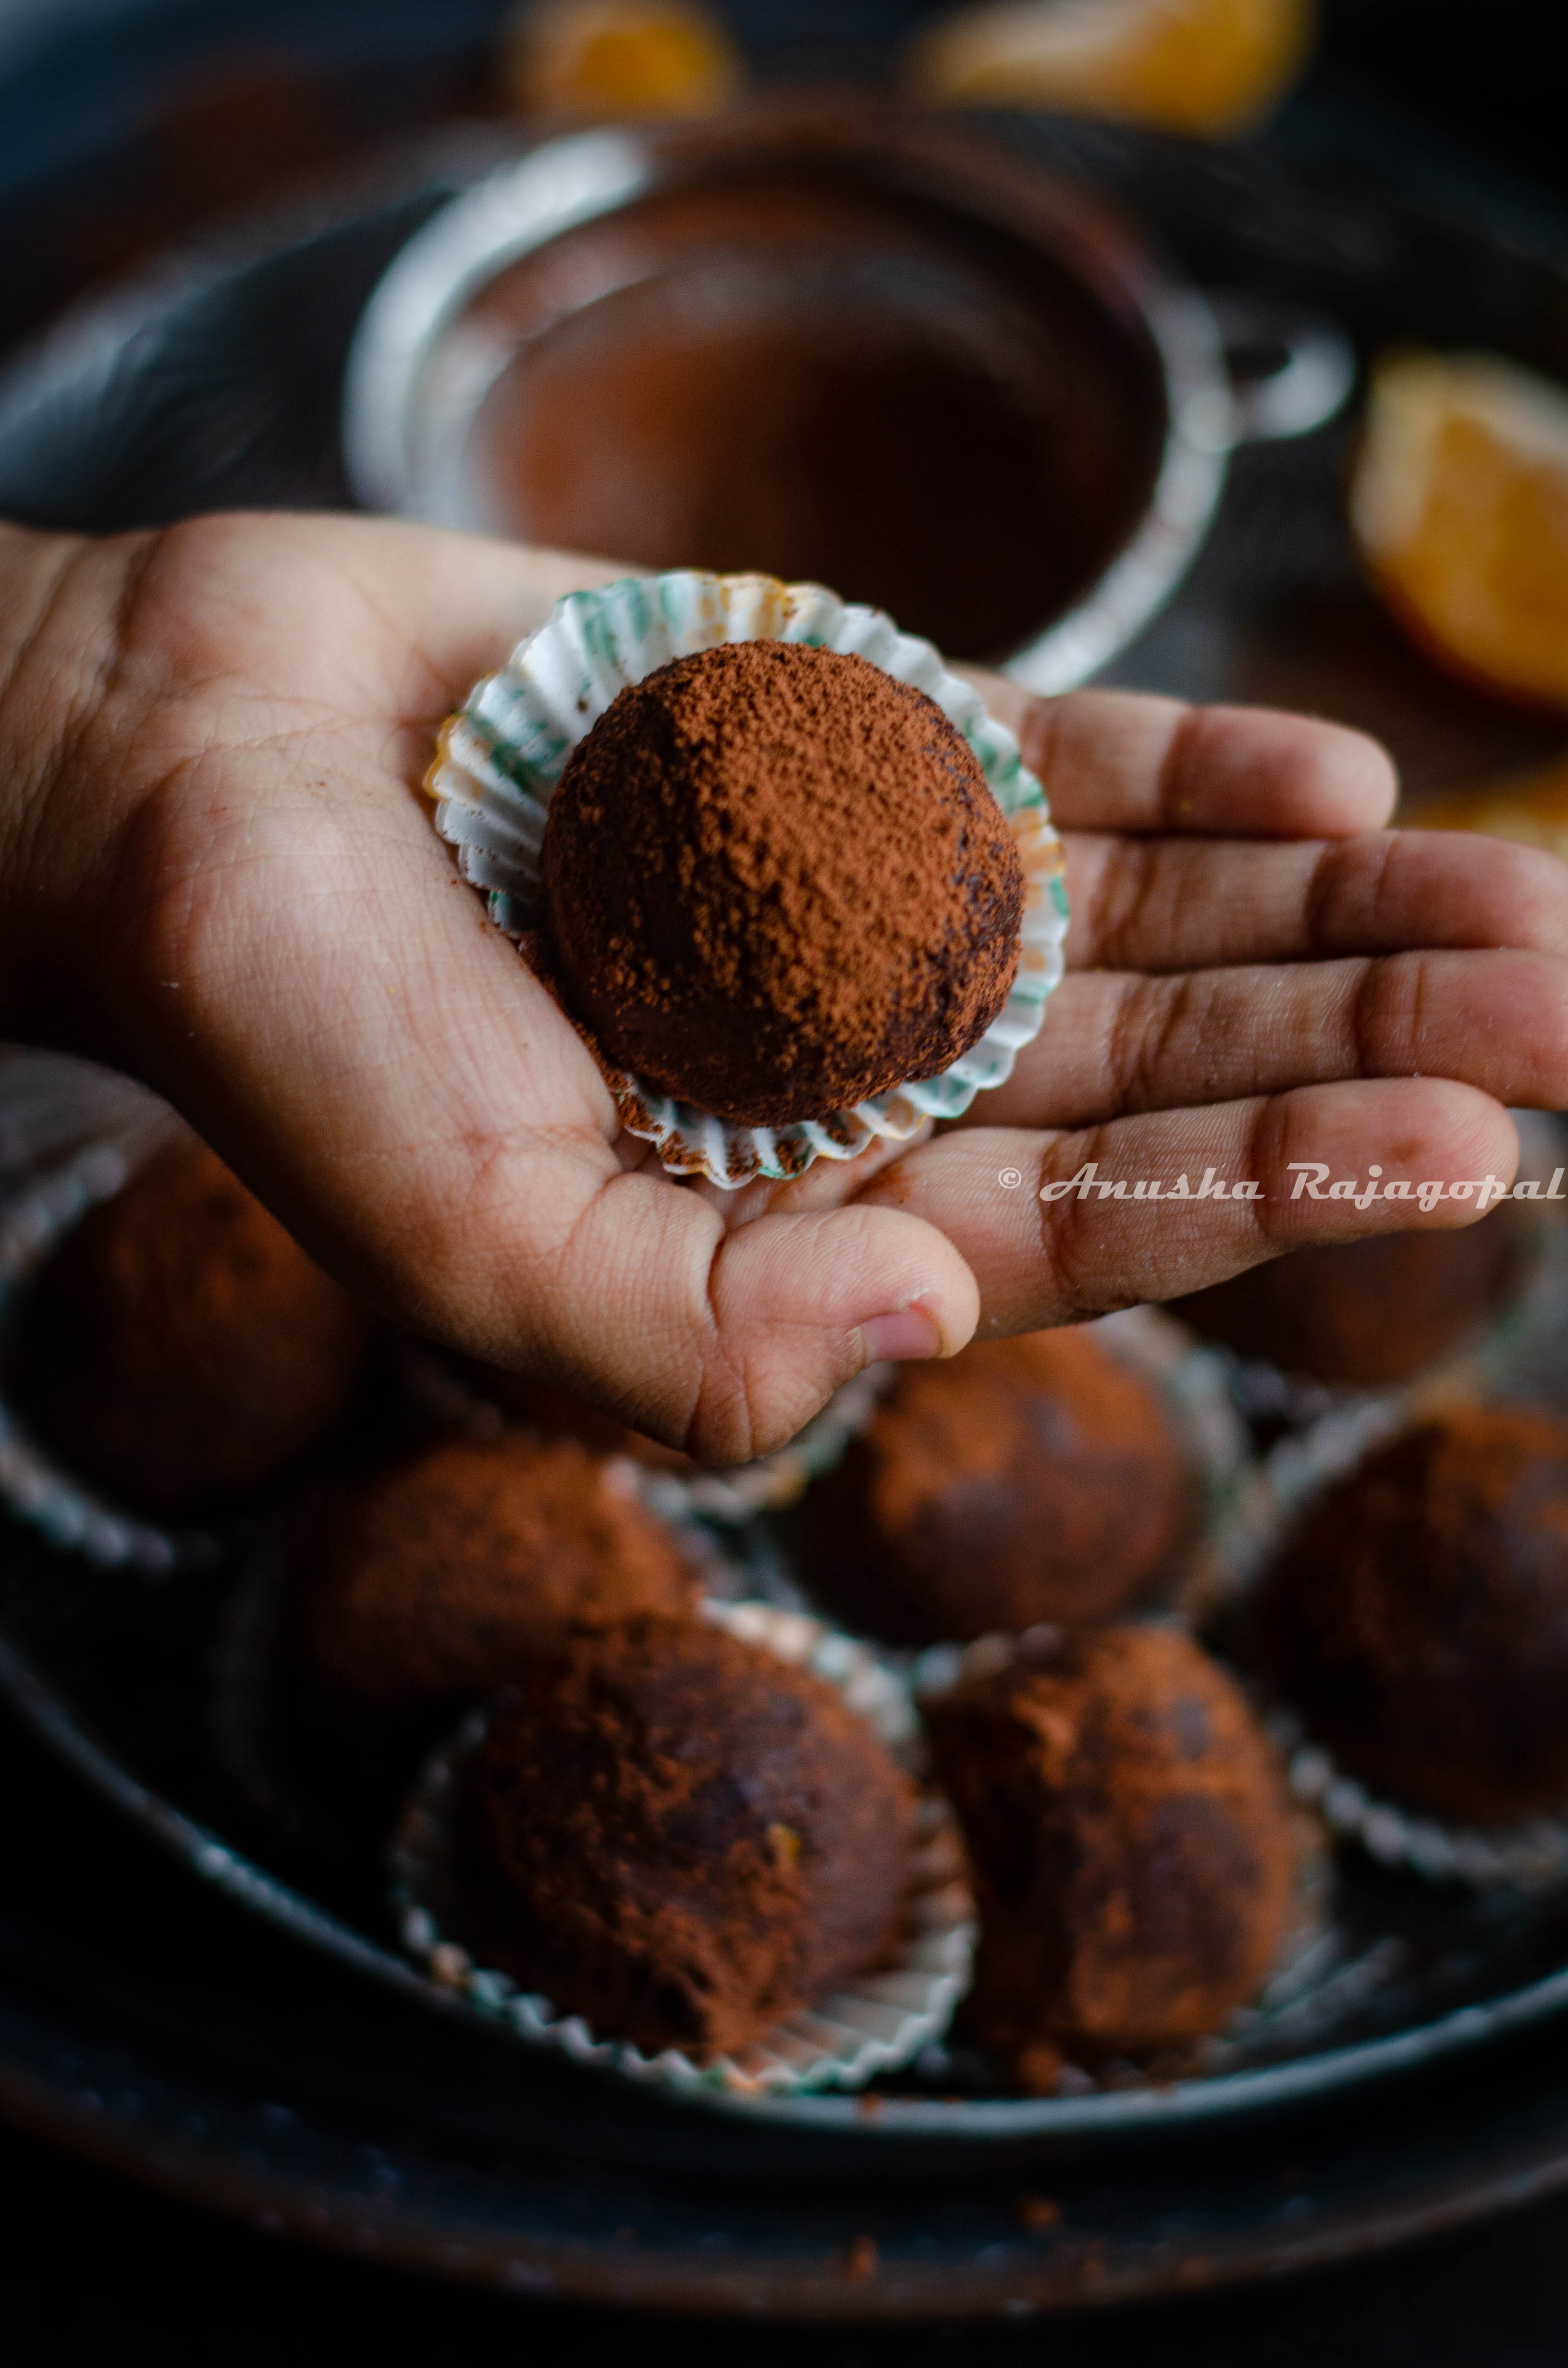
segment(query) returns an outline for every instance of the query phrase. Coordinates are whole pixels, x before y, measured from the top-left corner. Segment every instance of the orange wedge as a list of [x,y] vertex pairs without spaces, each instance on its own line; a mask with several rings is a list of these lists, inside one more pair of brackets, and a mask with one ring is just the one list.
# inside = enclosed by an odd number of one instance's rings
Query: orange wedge
[[1479,832],[1544,848],[1568,860],[1568,755],[1567,751],[1540,768],[1470,787],[1441,791],[1415,800],[1398,818],[1411,827],[1454,829]]
[[916,94],[936,104],[1031,107],[1143,124],[1201,136],[1231,136],[1257,123],[1281,97],[1304,61],[1313,32],[1312,0],[999,0],[943,19],[910,53],[910,77]]
[[1392,609],[1429,655],[1483,688],[1528,703],[1568,709],[1568,392],[1517,365],[1491,357],[1406,353],[1388,358],[1376,369],[1351,497],[1352,524],[1374,580]]
[[718,25],[690,0],[540,0],[509,17],[503,29],[500,64],[503,103],[517,111],[596,120],[696,116],[718,109],[736,92],[743,79],[738,55]]

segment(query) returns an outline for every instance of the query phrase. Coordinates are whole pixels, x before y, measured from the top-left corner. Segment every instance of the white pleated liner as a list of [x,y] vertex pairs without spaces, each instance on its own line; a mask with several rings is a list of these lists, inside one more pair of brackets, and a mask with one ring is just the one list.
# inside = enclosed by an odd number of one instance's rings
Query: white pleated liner
[[979,1042],[946,1072],[820,1119],[777,1129],[735,1124],[682,1103],[623,1072],[613,1087],[626,1130],[654,1144],[665,1167],[735,1189],[756,1178],[795,1177],[818,1157],[850,1159],[875,1139],[907,1140],[930,1120],[960,1116],[979,1091],[1006,1082],[1018,1051],[1039,1032],[1045,1000],[1061,977],[1068,916],[1061,849],[1040,784],[1022,764],[1016,737],[987,713],[979,694],[949,669],[928,641],[900,632],[885,615],[812,585],[682,569],[569,595],[497,673],[482,680],[445,727],[425,787],[436,804],[436,826],[456,849],[461,875],[487,895],[493,919],[513,935],[532,927],[539,915],[540,857],[549,800],[572,752],[622,689],[674,658],[734,640],[777,638],[855,654],[928,694],[967,740],[1016,836],[1027,880],[1020,966],[1006,1005]]
[[[0,1119],[14,1134],[47,1147],[68,1138],[78,1109],[103,1133],[57,1164],[31,1168],[18,1155],[16,1178],[0,1201],[0,1365],[18,1305],[32,1278],[91,1208],[117,1194],[138,1167],[167,1138],[176,1122],[167,1108],[127,1081],[104,1081],[62,1061],[52,1082],[35,1074],[0,1072]],[[123,1568],[156,1577],[212,1564],[222,1549],[208,1531],[164,1527],[130,1513],[74,1473],[30,1433],[22,1418],[0,1397],[0,1502],[58,1547],[76,1553],[101,1568]]]
[[[609,2067],[642,2083],[685,2090],[720,2089],[739,2097],[858,2088],[879,2074],[903,2066],[944,2031],[969,1978],[974,1935],[973,1911],[956,1822],[943,1796],[924,1782],[907,1907],[907,1936],[894,1963],[862,1976],[789,2019],[735,2055],[702,2065],[673,2047],[651,2057],[631,2044],[597,2035],[580,2015],[563,2013],[543,1997],[524,1992],[506,1975],[479,1966],[456,1937],[446,1871],[449,1850],[448,1817],[460,1761],[483,1741],[488,1714],[481,1710],[427,1764],[403,1814],[388,1859],[403,1946],[439,1983],[506,2033],[526,2044],[554,2048],[581,2062]],[[759,1602],[706,1602],[701,1615],[711,1623],[835,1683],[918,1780],[924,1768],[918,1728],[904,1686],[867,1648],[808,1615]]]
[[[1568,1812],[1506,1828],[1465,1827],[1429,1817],[1381,1796],[1339,1769],[1330,1750],[1312,1737],[1301,1715],[1269,1691],[1258,1672],[1247,1673],[1262,1700],[1267,1725],[1284,1758],[1291,1792],[1338,1836],[1356,1842],[1381,1864],[1413,1871],[1433,1882],[1461,1884],[1478,1890],[1540,1891],[1568,1882]],[[1256,1470],[1213,1540],[1204,1602],[1208,1611],[1243,1597],[1262,1579],[1287,1534],[1305,1508],[1382,1443],[1452,1398],[1435,1390],[1427,1399],[1378,1399],[1336,1410],[1307,1431],[1280,1440]]]

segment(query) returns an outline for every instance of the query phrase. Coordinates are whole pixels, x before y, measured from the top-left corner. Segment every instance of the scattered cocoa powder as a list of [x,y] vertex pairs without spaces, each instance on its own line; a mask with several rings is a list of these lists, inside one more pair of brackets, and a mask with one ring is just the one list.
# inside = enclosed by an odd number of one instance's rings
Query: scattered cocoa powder
[[809,1497],[810,1585],[846,1619],[892,1642],[924,1644],[1050,1622],[1112,1618],[1146,1588],[1178,1541],[1193,1509],[1182,1449],[1159,1395],[1080,1329],[1067,1328],[971,1346],[950,1361],[907,1365],[839,1467]]
[[678,1098],[739,1122],[769,1125],[824,1116],[905,1081],[933,1076],[970,1049],[1005,1005],[1017,969],[1025,882],[1015,839],[968,745],[930,700],[858,656],[778,641],[735,642],[673,661],[621,693],[574,752],[551,801],[541,858],[552,954],[574,1008],[609,1058]]
[[1053,1667],[1040,1657],[967,1679],[926,1708],[933,1752],[965,1832],[982,1920],[975,1979],[963,2014],[972,2033],[1025,2079],[1053,2086],[1062,2053],[1081,2063],[1180,2044],[1213,2030],[1259,1987],[1278,1957],[1290,1905],[1296,1861],[1296,1835],[1278,1766],[1238,1686],[1195,1643],[1173,1628],[1131,1625],[1063,1637]]
[[1255,1640],[1274,1681],[1347,1770],[1403,1803],[1464,1822],[1504,1823],[1562,1806],[1568,1792],[1568,1424],[1534,1409],[1473,1407],[1420,1426],[1387,1444],[1309,1508],[1264,1585],[1253,1622]]
[[17,1403],[28,1424],[70,1465],[130,1507],[168,1520],[217,1512],[280,1474],[345,1417],[360,1378],[368,1344],[368,1317],[205,1145],[185,1139],[163,1150],[69,1234],[24,1302],[15,1358]]
[[673,2044],[705,2056],[734,2047],[879,1960],[896,1932],[914,1831],[913,1789],[868,1723],[828,1683],[731,1635],[702,1625],[648,1620],[566,1642],[502,1697],[484,1743],[463,1769],[456,1814],[457,1845],[479,1952],[525,1984],[584,2015],[597,2030],[655,2049]]

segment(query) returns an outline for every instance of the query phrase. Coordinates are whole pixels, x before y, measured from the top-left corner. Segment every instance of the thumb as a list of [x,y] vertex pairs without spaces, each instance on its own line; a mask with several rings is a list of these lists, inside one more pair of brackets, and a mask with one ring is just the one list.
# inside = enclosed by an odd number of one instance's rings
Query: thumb
[[486,1349],[500,1362],[549,1370],[582,1395],[709,1463],[733,1463],[778,1447],[793,1437],[839,1387],[876,1360],[949,1355],[968,1340],[979,1317],[979,1289],[965,1261],[936,1226],[901,1210],[854,1205],[829,1211],[765,1214],[732,1231],[708,1201],[653,1173],[608,1177],[556,1238],[554,1255],[532,1266],[529,1287],[505,1294],[506,1312]]
[[725,1236],[713,1265],[710,1295],[714,1333],[689,1430],[703,1456],[762,1453],[793,1437],[840,1385],[873,1361],[951,1355],[971,1338],[979,1317],[979,1288],[966,1263],[946,1237],[926,1221],[897,1210],[849,1207],[828,1212],[764,1217]]

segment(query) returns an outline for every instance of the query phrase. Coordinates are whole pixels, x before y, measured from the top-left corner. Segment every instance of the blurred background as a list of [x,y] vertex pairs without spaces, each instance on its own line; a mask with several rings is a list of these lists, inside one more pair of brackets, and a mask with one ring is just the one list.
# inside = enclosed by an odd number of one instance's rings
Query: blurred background
[[[392,134],[460,115],[505,116],[535,96],[517,74],[518,16],[491,0],[17,0],[0,9],[0,336],[14,342],[82,292],[222,214],[331,164],[369,155]],[[1305,70],[1262,133],[1273,150],[1334,175],[1386,177],[1463,213],[1483,176],[1498,219],[1545,233],[1554,201],[1568,201],[1568,156],[1550,60],[1556,13],[1544,0],[1495,0],[1482,13],[1461,0],[1320,0]],[[705,15],[748,79],[764,85],[838,79],[896,87],[903,46],[949,13],[914,0],[735,0]],[[710,96],[700,41],[679,41],[679,11],[668,12],[676,39],[620,70],[623,104],[673,105]],[[1144,110],[1184,129],[1181,88]],[[580,112],[595,112],[592,65],[576,97]],[[1246,11],[1218,9],[1216,40]]]

